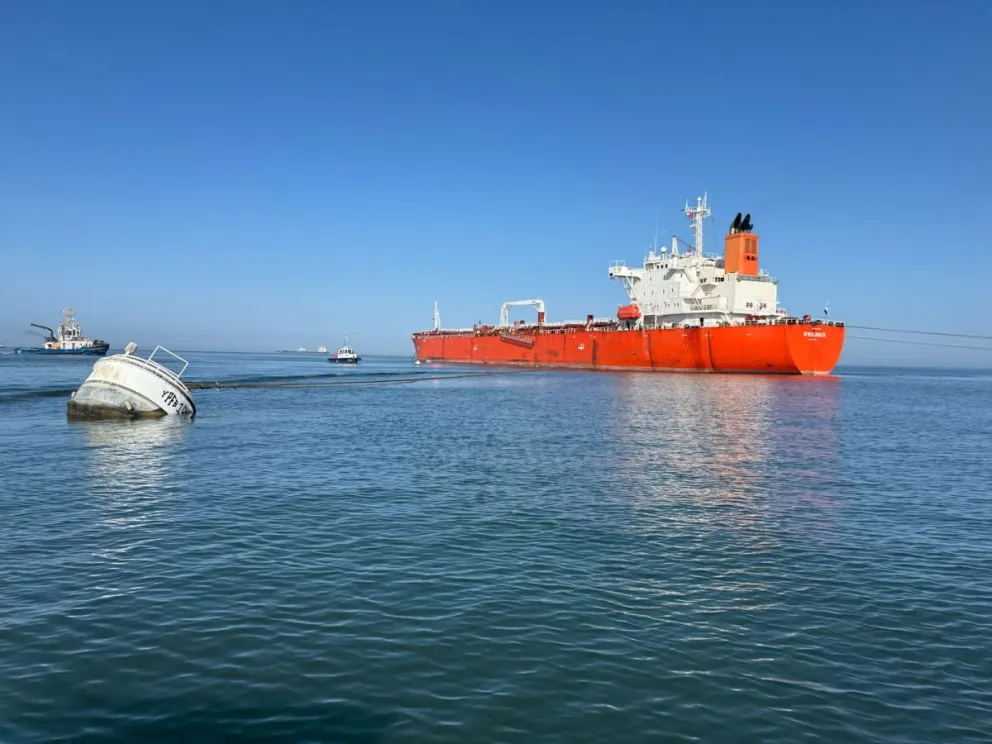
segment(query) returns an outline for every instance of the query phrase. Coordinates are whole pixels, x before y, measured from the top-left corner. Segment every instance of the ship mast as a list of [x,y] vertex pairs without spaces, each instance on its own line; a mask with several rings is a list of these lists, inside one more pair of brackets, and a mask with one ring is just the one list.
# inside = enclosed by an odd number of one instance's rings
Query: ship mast
[[708,203],[708,193],[704,192],[704,197],[697,197],[697,201],[695,206],[691,208],[687,200],[684,212],[689,219],[694,233],[694,252],[697,257],[702,257],[703,253],[703,221],[705,217],[710,216],[711,212]]
[[438,304],[435,300],[434,305],[434,318],[433,316],[434,331],[439,331],[441,326],[440,314],[438,308]]

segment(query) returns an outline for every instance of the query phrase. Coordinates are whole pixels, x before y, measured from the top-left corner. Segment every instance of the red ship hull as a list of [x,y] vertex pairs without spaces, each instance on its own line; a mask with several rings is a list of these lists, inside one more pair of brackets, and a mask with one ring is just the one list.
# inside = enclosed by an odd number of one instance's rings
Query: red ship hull
[[829,375],[837,364],[843,347],[845,330],[841,323],[803,322],[710,327],[637,330],[575,326],[532,326],[474,331],[429,331],[412,334],[417,360],[427,362],[509,365],[604,370]]

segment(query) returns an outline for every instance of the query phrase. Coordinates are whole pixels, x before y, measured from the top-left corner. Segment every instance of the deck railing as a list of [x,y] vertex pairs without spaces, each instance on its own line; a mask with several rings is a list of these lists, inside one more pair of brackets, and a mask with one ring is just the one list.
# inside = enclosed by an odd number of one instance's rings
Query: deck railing
[[[188,366],[189,362],[162,346],[156,346],[152,353],[148,357],[147,361],[151,362],[157,352],[162,351],[183,363],[182,369],[177,373],[166,367],[164,368],[175,375],[177,379],[180,377]],[[159,364],[158,366],[164,367],[164,365]]]
[[[126,353],[122,356],[130,363],[143,368],[155,374],[162,375],[176,384],[181,388],[188,390],[180,378],[188,366],[188,361],[165,348],[157,345],[148,358],[144,358],[136,356],[132,353]],[[178,373],[157,361],[154,360],[155,354],[161,351],[168,354],[184,364]]]

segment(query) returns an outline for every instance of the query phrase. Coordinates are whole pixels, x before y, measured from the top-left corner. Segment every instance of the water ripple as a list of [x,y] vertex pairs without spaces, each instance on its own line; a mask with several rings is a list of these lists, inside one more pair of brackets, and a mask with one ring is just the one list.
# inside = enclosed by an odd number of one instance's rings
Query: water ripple
[[[863,377],[826,380],[552,373],[426,382],[421,388],[199,391],[196,423],[65,423],[61,402],[40,397],[6,405],[0,447],[7,489],[0,499],[0,742],[217,739],[239,735],[267,741],[420,742],[470,741],[985,742],[992,717],[992,663],[983,651],[992,615],[992,510],[985,475],[992,410],[986,380]],[[239,375],[216,364],[216,379]]]

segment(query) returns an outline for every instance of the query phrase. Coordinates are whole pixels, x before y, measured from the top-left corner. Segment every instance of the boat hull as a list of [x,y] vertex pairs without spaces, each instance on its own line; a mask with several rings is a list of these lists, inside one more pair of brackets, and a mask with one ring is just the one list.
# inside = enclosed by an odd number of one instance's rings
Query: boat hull
[[158,418],[168,416],[194,418],[196,409],[187,387],[161,366],[138,357],[121,354],[99,360],[83,384],[73,394],[67,405],[68,416],[73,419],[116,418]]
[[355,358],[337,359],[332,357],[327,360],[333,364],[338,364],[357,365],[361,361],[360,358]]
[[28,355],[55,356],[105,356],[109,350],[109,344],[104,345],[96,345],[73,349],[51,349],[32,347],[19,348],[15,349],[16,353]]
[[481,332],[432,331],[413,334],[417,361],[602,370],[819,375],[829,375],[838,362],[846,333],[842,324],[808,322],[666,329],[588,329],[581,326],[564,328],[534,326]]

